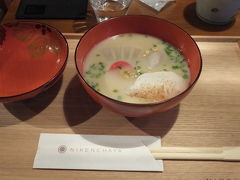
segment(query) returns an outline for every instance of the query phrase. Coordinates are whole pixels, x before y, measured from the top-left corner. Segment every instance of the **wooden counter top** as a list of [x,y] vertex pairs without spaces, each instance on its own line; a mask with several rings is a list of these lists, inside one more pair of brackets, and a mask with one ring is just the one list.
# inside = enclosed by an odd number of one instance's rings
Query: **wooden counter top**
[[74,52],[80,35],[75,34],[70,36],[66,35],[69,44],[70,52],[67,66],[61,79],[50,89],[34,98],[20,102],[4,104],[0,104],[0,179],[3,180],[46,180],[56,179],[59,180],[75,180],[73,179],[94,180],[101,179],[106,180],[117,179],[157,180],[161,179],[172,180],[240,180],[240,162],[189,161],[182,161],[164,160],[164,173],[142,172],[93,171],[71,170],[48,170],[32,169],[34,159],[40,133],[96,134],[113,135],[143,135],[162,136],[162,146],[184,146],[189,147],[193,146],[206,147],[233,146],[240,146],[240,54],[239,43],[240,37],[228,38],[197,37],[195,38],[201,51],[203,59],[203,70],[199,80],[191,93],[176,107],[166,112],[151,117],[143,118],[127,118],[113,113],[95,103],[85,92],[78,79],[74,62]]

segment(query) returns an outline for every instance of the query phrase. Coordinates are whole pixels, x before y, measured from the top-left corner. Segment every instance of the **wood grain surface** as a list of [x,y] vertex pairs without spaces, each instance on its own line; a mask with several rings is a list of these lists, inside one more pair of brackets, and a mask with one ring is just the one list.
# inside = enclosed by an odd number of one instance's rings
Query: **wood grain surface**
[[[202,21],[196,16],[195,9],[196,4],[195,0],[177,0],[174,2],[170,3],[159,12],[151,8],[137,0],[133,0],[130,6],[127,14],[132,15],[148,15],[157,17],[165,19],[176,24],[192,35],[203,35],[226,36],[240,36],[240,13],[236,16],[235,21],[227,25],[220,25],[220,26],[208,24]],[[60,19],[60,20],[40,19],[34,20],[54,26],[62,32],[67,33],[80,33],[84,32],[88,29],[96,24],[96,19],[93,11],[89,3],[88,11],[88,15],[86,19],[80,20],[66,20]],[[15,16],[20,0],[13,0],[11,5],[2,22],[2,23],[6,23],[18,21]]]
[[89,97],[83,89],[77,77],[74,61],[74,52],[79,36],[68,36],[68,40],[70,51],[68,63],[61,80],[56,83],[52,88],[34,98],[20,102],[4,104],[0,104],[0,179],[23,180],[29,179],[40,180],[46,179],[47,180],[56,179],[60,180],[79,179],[87,179],[91,180],[98,179],[147,179],[156,180],[160,179],[195,180],[240,180],[240,163],[234,162],[192,161],[164,161],[164,173],[142,172],[87,171],[75,170],[46,170],[32,169],[34,159],[40,133],[96,134],[115,135],[145,135],[162,136],[162,146],[185,146],[189,147],[194,146],[207,147],[230,146],[240,146],[240,51],[238,43],[239,38],[230,40],[222,37],[222,41],[215,42],[213,37],[209,39],[197,37],[199,46],[203,57],[203,70],[200,78],[190,95],[185,99],[176,107],[166,112],[147,118],[129,118],[120,116],[108,111],[97,104]]

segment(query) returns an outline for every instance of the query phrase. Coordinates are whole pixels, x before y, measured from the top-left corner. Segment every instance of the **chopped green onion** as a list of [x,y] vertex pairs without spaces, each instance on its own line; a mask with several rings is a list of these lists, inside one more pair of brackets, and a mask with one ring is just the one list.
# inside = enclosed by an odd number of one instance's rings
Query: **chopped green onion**
[[172,69],[179,69],[179,66],[175,65],[174,66],[173,64]]
[[113,92],[116,93],[119,91],[116,89],[114,89]]
[[123,99],[122,96],[117,96],[118,101],[119,100],[122,100]]
[[99,74],[96,74],[96,78],[99,78],[101,75],[101,73],[97,73]]
[[188,79],[189,78],[188,74],[185,74],[182,76],[184,79]]
[[141,66],[136,66],[136,68],[135,66],[136,70],[140,70],[141,68]]
[[173,57],[172,52],[176,51],[175,50],[173,46],[172,48],[172,46],[168,44],[166,48],[165,47],[165,52],[168,56]]
[[91,74],[91,71],[89,70],[85,72],[87,73],[85,74]]
[[90,78],[97,78],[102,77],[100,76],[106,73],[105,66],[106,65],[102,62],[97,62],[99,63],[93,64],[91,65],[89,69],[89,70],[86,71],[86,74],[89,75]]
[[90,85],[90,86],[95,89],[100,85],[96,82],[91,82]]

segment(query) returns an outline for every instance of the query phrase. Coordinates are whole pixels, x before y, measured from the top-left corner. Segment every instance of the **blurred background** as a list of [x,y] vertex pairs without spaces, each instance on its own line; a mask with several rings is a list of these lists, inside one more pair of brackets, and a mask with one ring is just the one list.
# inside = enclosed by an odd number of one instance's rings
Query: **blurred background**
[[[191,35],[204,36],[240,36],[240,13],[236,14],[235,18],[227,24],[221,25],[216,25],[205,22],[197,16],[196,11],[196,4],[197,0],[177,0],[171,1],[159,11],[147,5],[146,6],[146,2],[151,2],[155,0],[132,0],[127,12],[128,15],[147,15],[164,19],[169,21],[177,25],[186,31]],[[67,18],[67,16],[70,16],[73,10],[68,11],[65,9],[59,13],[55,13],[55,9],[51,11],[53,15],[59,14],[63,16],[63,13],[65,13],[63,18],[35,18],[27,18],[29,17],[19,18],[17,17],[19,5],[24,0],[0,0],[0,23],[3,24],[7,23],[11,23],[23,20],[31,20],[40,22],[48,24],[58,29],[63,33],[84,33],[90,28],[97,24],[96,18],[93,11],[92,7],[88,4],[86,12],[84,18],[74,17],[76,18]],[[43,0],[40,2],[54,2],[58,7],[61,1],[64,5],[64,3],[73,4],[73,8],[76,10],[82,11],[81,10],[82,5],[77,6],[72,3],[77,3],[85,1],[87,2],[87,0]],[[25,2],[36,2],[39,0],[25,0]],[[240,0],[236,0],[235,2],[239,2]],[[217,0],[211,0],[215,2]]]
[[10,4],[11,4],[12,0],[0,0],[0,22],[1,22],[4,16],[7,11]]

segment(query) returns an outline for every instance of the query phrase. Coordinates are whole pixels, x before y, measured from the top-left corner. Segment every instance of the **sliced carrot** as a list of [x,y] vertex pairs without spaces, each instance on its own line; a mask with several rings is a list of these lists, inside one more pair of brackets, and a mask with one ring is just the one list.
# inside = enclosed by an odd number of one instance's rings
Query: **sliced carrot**
[[125,67],[131,67],[131,66],[128,62],[124,61],[118,61],[114,63],[110,66],[109,71],[110,69],[110,71],[118,69],[121,69]]

